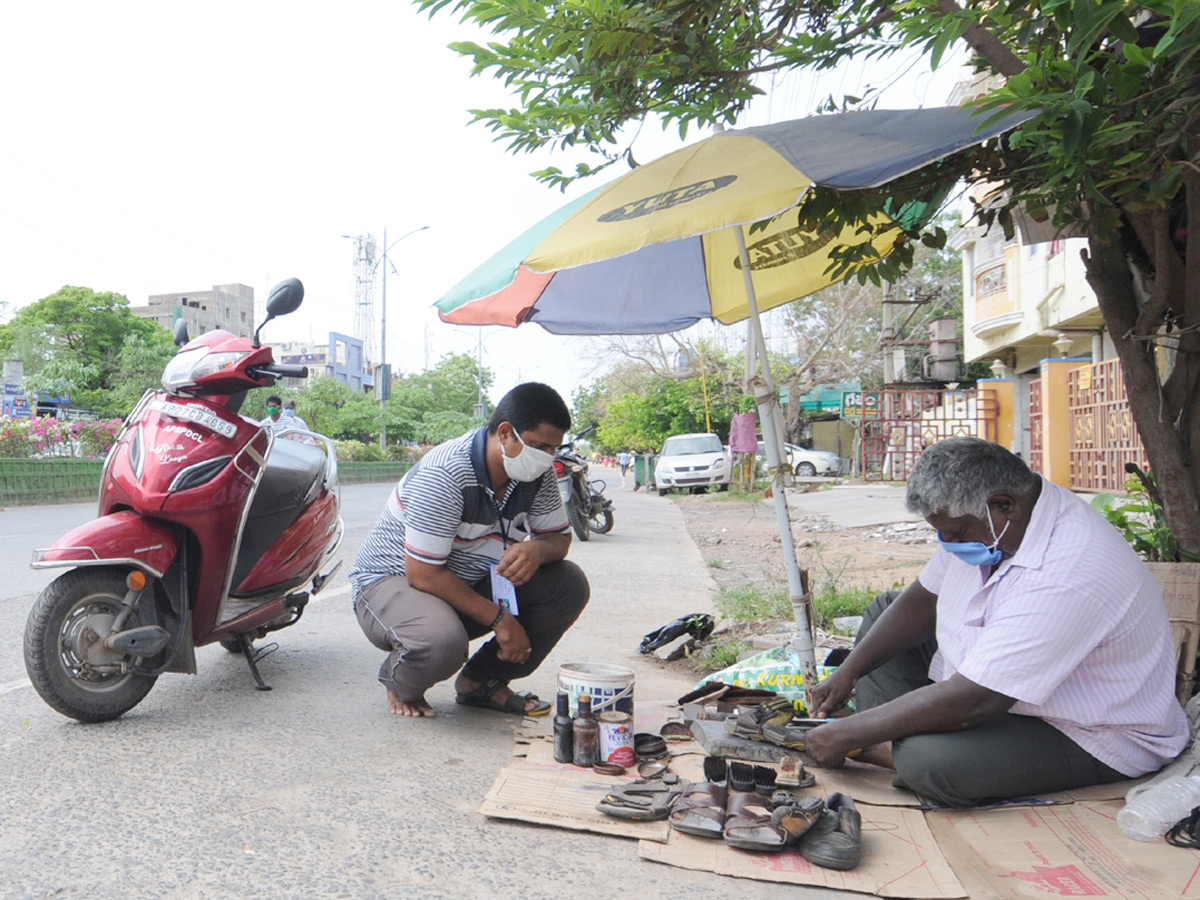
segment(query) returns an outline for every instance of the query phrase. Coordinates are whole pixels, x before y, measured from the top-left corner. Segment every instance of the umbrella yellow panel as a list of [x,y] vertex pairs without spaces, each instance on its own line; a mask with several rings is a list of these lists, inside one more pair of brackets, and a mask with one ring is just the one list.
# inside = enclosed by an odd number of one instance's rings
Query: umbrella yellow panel
[[594,195],[533,250],[525,260],[532,270],[542,272],[565,269],[601,259],[623,255],[649,245],[761,220],[796,205],[813,181],[761,140],[725,133],[675,152],[629,172]]
[[[830,252],[841,245],[861,243],[856,224],[840,230],[833,228],[811,230],[798,227],[795,214],[787,213],[772,221],[768,229],[751,232],[747,226],[744,231],[758,307],[763,311],[794,301],[829,286],[832,282],[828,270],[832,261]],[[728,228],[704,236],[706,271],[713,317],[727,325],[749,318],[750,311],[736,243],[736,229]],[[886,257],[900,231],[889,231],[872,242],[881,255]],[[889,221],[881,216],[876,222]]]

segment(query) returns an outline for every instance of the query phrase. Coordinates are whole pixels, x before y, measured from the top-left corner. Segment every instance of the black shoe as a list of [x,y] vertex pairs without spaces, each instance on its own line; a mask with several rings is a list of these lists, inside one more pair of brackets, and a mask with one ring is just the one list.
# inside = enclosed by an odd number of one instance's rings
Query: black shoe
[[853,869],[859,862],[861,855],[861,816],[849,794],[833,793],[825,800],[825,808],[820,817],[800,838],[798,849],[802,856],[816,865],[831,869],[844,870]]

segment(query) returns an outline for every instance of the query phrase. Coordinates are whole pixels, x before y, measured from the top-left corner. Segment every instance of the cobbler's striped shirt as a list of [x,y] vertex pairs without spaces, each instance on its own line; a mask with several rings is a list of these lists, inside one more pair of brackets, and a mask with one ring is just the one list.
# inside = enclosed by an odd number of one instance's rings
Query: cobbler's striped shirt
[[494,497],[485,463],[486,427],[432,449],[402,478],[361,547],[349,575],[355,604],[360,590],[383,577],[404,574],[407,556],[432,565],[444,565],[469,584],[488,576],[490,563],[499,562],[507,546],[536,534],[568,532],[568,523],[553,469],[533,483],[511,481],[502,499]]
[[973,682],[1017,700],[1010,713],[1041,717],[1101,762],[1131,777],[1156,770],[1179,754],[1189,739],[1189,724],[1175,696],[1176,656],[1163,599],[1153,576],[1117,530],[1087,504],[1065,489],[1045,481],[1018,550],[985,579],[982,567],[968,565],[940,548],[918,579],[937,598],[937,652],[928,671],[933,681],[945,681],[957,672]]

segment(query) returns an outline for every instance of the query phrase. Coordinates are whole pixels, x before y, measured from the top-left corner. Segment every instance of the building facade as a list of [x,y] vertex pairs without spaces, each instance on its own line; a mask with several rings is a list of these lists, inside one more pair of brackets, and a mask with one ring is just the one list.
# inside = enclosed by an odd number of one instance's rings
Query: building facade
[[193,337],[215,329],[221,329],[239,336],[252,335],[255,325],[254,288],[240,284],[215,285],[207,291],[189,291],[149,296],[147,306],[131,307],[133,314],[157,322],[169,331],[173,331],[176,321],[182,319],[187,325],[189,335]]

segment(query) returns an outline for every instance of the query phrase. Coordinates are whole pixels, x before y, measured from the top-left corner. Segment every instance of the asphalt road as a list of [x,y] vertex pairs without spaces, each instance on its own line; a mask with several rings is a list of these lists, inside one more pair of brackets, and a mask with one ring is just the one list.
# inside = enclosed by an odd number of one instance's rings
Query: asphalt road
[[[31,551],[95,514],[91,504],[0,511],[0,532],[9,562],[0,606],[0,898],[140,898],[387,898],[586,898],[629,892],[658,897],[850,897],[836,892],[750,882],[638,860],[634,841],[487,819],[475,811],[513,749],[514,717],[456,706],[448,682],[429,692],[439,717],[413,721],[386,715],[384,690],[374,679],[381,656],[363,637],[351,612],[344,572],[312,603],[299,625],[274,634],[281,648],[261,664],[272,693],[256,692],[243,661],[216,646],[199,649],[197,676],[164,675],[141,704],[117,722],[85,726],[56,714],[40,700],[25,678],[21,650],[24,620],[37,593],[54,575],[25,569]],[[551,697],[563,662],[613,662],[635,669],[637,709],[650,711],[690,689],[694,679],[635,651],[642,635],[684,613],[709,610],[715,587],[674,503],[648,492],[634,492],[611,473],[616,523],[612,534],[573,544],[571,555],[588,572],[594,593],[585,614],[526,687]],[[345,487],[346,554],[352,556],[382,505],[391,485]]]

